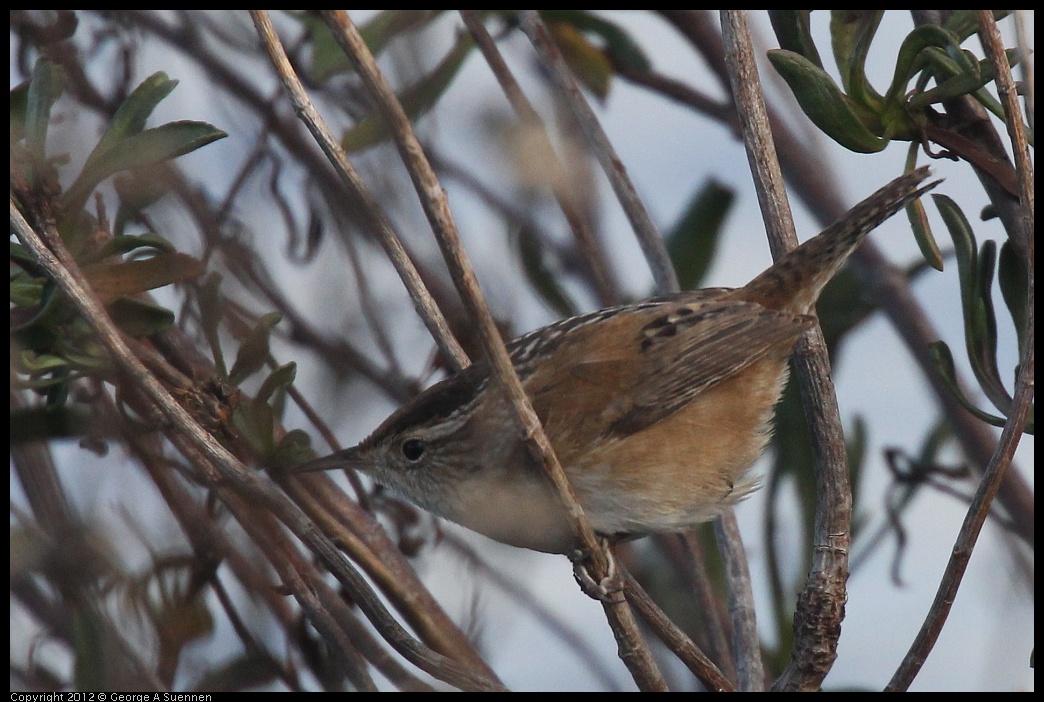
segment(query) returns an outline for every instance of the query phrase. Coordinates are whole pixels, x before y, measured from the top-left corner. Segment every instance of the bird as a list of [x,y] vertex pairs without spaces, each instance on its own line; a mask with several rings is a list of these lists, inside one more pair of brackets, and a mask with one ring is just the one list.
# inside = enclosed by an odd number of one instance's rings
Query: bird
[[[923,166],[890,182],[807,242],[787,253],[741,288],[708,288],[665,295],[566,318],[525,334],[507,344],[510,359],[585,514],[597,535],[610,542],[685,529],[713,518],[757,489],[760,479],[751,469],[770,439],[774,411],[788,376],[788,360],[801,335],[816,324],[814,307],[823,288],[872,229],[939,183],[922,184],[931,172]],[[573,554],[579,547],[562,501],[536,457],[531,455],[506,396],[483,359],[431,386],[388,417],[360,444],[290,469],[294,473],[346,468],[359,471],[421,508],[498,541],[542,552]]]

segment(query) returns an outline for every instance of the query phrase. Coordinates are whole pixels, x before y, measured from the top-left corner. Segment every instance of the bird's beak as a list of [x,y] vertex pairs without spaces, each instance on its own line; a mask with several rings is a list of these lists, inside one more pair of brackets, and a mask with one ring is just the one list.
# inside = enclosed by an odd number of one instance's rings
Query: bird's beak
[[297,465],[288,469],[287,474],[293,474],[323,471],[337,469],[360,469],[365,468],[367,462],[360,454],[358,447],[352,447],[320,458]]

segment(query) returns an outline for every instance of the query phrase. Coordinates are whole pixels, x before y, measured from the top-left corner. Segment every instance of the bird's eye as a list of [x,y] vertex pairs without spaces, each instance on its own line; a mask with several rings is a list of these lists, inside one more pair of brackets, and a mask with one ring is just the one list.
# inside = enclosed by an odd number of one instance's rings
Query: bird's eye
[[404,441],[401,448],[403,456],[408,460],[412,462],[418,461],[424,454],[426,447],[426,443],[419,439],[411,438]]

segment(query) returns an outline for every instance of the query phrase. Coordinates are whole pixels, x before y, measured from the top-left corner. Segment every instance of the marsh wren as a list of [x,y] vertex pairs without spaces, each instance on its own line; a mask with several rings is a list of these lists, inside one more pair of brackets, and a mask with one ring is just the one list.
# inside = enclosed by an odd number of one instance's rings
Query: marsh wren
[[[815,324],[813,309],[822,289],[869,231],[935,185],[919,186],[929,173],[925,166],[886,185],[816,237],[795,248],[742,288],[714,288],[678,293],[564,319],[521,336],[507,345],[512,362],[594,531],[611,540],[680,530],[710,519],[758,487],[750,469],[770,438],[772,414],[788,375],[788,359],[801,334]],[[502,542],[545,552],[572,553],[577,546],[560,500],[537,460],[528,453],[512,410],[491,378],[488,365],[481,361],[429,388],[384,421],[370,436],[356,446],[292,469],[295,473],[347,467],[361,471],[428,511]]]

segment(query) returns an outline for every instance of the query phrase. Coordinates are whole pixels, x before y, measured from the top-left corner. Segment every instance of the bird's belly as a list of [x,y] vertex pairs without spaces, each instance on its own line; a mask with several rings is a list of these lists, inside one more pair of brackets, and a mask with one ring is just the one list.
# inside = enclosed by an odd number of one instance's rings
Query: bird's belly
[[772,415],[786,377],[786,367],[773,360],[756,363],[745,371],[697,396],[690,404],[648,428],[626,437],[609,436],[583,453],[561,458],[581,504],[596,531],[608,535],[638,535],[660,532],[674,532],[711,519],[758,487],[758,478],[749,472],[753,462],[760,456],[770,436]]

